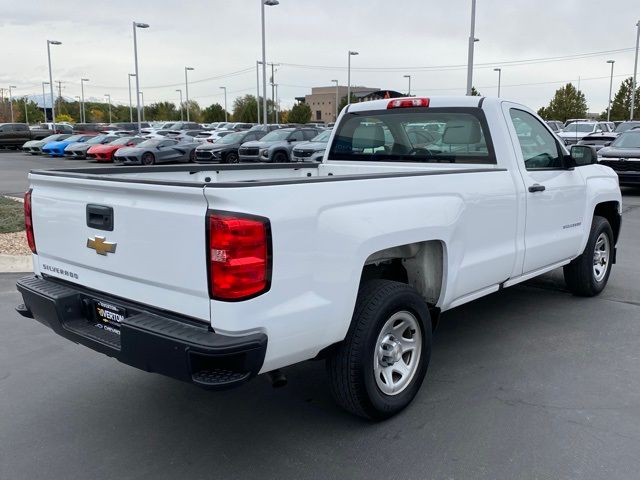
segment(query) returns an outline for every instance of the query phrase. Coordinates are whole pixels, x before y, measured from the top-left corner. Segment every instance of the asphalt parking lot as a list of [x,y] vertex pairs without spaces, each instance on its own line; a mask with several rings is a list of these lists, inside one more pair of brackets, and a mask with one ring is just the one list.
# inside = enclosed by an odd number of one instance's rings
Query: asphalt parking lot
[[[332,402],[322,362],[308,362],[285,370],[290,385],[276,391],[261,377],[240,389],[214,393],[156,375],[141,372],[61,338],[37,322],[19,317],[12,308],[21,301],[13,285],[20,275],[0,273],[0,479],[118,479],[305,478],[332,479],[382,478],[565,479],[638,479],[640,439],[640,191],[624,191],[625,210],[618,259],[605,292],[595,299],[575,298],[565,291],[560,270],[445,313],[435,337],[431,366],[423,388],[410,408],[385,423],[372,423],[350,416]],[[0,193],[20,193],[27,187],[25,171],[45,166],[86,166],[86,162],[23,156],[15,152],[0,152]]]

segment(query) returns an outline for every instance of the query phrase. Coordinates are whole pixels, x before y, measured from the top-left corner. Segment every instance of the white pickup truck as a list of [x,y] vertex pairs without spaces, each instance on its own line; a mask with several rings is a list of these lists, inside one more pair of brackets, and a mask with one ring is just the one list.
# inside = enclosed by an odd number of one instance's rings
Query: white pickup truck
[[336,402],[355,414],[376,419],[389,417],[409,404],[421,386],[430,358],[432,335],[440,313],[562,266],[568,288],[576,295],[594,296],[605,288],[615,257],[621,222],[621,195],[615,171],[598,164],[592,146],[573,146],[570,154],[542,120],[527,107],[501,99],[472,97],[437,97],[382,100],[349,105],[342,111],[321,164],[194,165],[96,168],[32,171],[25,203],[27,235],[33,254],[35,274],[18,282],[24,301],[17,311],[52,328],[57,334],[130,365],[212,389],[236,386],[263,372],[281,384],[281,368],[310,359],[325,358]]

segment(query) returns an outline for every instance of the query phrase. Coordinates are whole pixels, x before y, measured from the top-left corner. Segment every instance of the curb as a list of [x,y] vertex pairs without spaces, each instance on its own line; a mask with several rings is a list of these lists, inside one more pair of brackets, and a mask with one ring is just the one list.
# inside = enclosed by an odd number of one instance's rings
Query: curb
[[33,271],[33,267],[32,256],[28,255],[10,255],[0,254],[0,273],[17,273],[21,272],[26,273]]

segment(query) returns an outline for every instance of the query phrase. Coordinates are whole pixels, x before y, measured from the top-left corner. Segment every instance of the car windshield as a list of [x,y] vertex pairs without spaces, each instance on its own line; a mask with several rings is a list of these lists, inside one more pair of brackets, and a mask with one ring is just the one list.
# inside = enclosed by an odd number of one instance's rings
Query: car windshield
[[625,132],[635,127],[640,127],[640,122],[623,122],[616,127],[615,131],[616,133],[620,133]]
[[142,148],[151,147],[155,147],[159,145],[162,142],[166,141],[166,139],[148,139],[137,145]]
[[87,144],[99,144],[107,138],[107,135],[98,135],[86,141]]
[[215,143],[222,144],[232,144],[241,142],[244,137],[246,134],[243,132],[236,132],[238,133],[233,133],[225,135],[224,135]]
[[572,123],[567,126],[564,129],[565,132],[591,132],[594,130],[595,124],[591,123]]
[[292,132],[292,130],[274,130],[263,137],[260,141],[267,142],[282,141],[287,139]]
[[313,142],[320,142],[327,143],[329,139],[331,134],[331,130],[327,130],[322,132],[310,140]]
[[68,135],[54,134],[56,135],[51,135],[47,137],[42,140],[44,142],[49,142],[58,141],[68,137]]
[[640,131],[630,131],[621,134],[610,146],[621,148],[640,148]]
[[65,139],[66,142],[77,142],[81,140],[86,137],[83,135],[73,135]]
[[[479,108],[466,113],[444,108],[413,108],[409,109],[347,113],[338,126],[331,145],[328,160],[433,162],[456,163],[496,163],[495,157],[486,136],[486,129]],[[443,124],[442,134],[427,127],[431,124]]]
[[110,142],[110,145],[125,145],[131,141],[132,139],[132,137],[122,137]]

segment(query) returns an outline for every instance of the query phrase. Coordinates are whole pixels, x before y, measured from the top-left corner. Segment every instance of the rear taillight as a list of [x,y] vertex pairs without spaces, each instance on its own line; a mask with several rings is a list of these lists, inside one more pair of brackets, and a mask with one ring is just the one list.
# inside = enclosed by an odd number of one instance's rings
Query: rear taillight
[[35,238],[33,228],[31,199],[32,195],[32,191],[31,189],[25,193],[24,200],[24,205],[25,227],[26,234],[29,247],[34,254],[37,254],[36,249]]
[[430,102],[429,98],[405,98],[392,100],[387,104],[387,109],[401,108],[420,107],[429,107]]
[[212,211],[208,215],[208,238],[209,242],[208,253],[209,281],[210,296],[214,299],[232,301],[242,300],[257,296],[267,291],[270,285],[271,263],[271,243],[269,222],[266,218],[225,212]]

